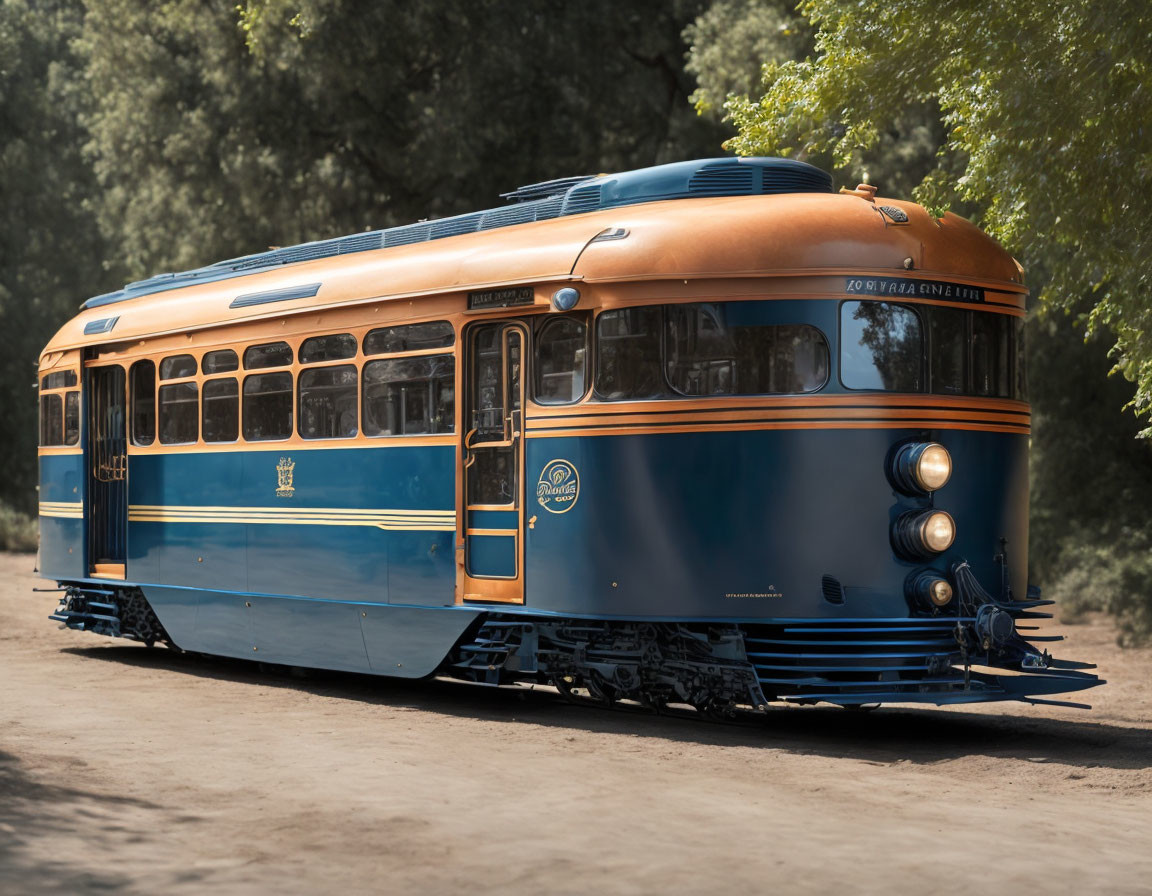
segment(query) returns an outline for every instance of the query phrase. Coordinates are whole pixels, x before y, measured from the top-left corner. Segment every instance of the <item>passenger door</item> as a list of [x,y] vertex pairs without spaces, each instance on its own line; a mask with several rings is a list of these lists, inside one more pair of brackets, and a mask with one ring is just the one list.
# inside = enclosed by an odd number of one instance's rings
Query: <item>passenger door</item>
[[478,323],[467,330],[463,389],[466,397],[462,458],[463,470],[464,517],[463,600],[524,603],[523,546],[524,535],[523,424],[528,332],[519,322]]
[[88,477],[88,516],[89,572],[94,577],[123,579],[125,575],[127,528],[127,470],[125,370],[116,365],[88,368],[88,419],[86,446]]

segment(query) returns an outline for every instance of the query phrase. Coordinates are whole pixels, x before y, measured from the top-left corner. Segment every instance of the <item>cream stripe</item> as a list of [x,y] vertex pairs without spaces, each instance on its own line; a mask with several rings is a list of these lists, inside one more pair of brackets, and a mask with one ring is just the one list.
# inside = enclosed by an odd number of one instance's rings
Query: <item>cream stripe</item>
[[360,526],[399,531],[456,531],[456,516],[454,510],[391,510],[377,509],[232,507],[134,505],[129,507],[129,520],[133,522],[282,525]]
[[455,516],[455,510],[395,509],[312,508],[282,507],[203,506],[199,505],[131,505],[129,511],[173,513],[171,512],[272,514],[281,515],[285,514],[298,515],[312,514],[317,515],[381,515],[422,517]]
[[79,502],[41,502],[38,508],[40,516],[73,519],[83,519],[83,505]]

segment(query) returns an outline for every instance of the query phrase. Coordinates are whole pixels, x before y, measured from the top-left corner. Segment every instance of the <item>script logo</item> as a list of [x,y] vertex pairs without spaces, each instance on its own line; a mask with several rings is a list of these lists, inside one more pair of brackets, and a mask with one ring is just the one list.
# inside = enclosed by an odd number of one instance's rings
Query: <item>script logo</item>
[[574,466],[566,460],[558,459],[547,464],[542,471],[537,486],[537,501],[546,510],[553,513],[565,513],[574,506],[579,496],[579,475]]

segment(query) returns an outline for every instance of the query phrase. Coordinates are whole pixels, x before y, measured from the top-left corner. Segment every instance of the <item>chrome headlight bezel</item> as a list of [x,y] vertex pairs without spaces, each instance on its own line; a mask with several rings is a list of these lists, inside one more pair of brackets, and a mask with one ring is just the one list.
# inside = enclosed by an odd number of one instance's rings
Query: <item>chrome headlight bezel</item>
[[892,459],[889,472],[893,485],[900,491],[910,495],[930,494],[944,487],[950,479],[953,469],[951,455],[941,443],[917,441],[905,444],[898,449]]
[[920,609],[938,612],[950,606],[955,594],[955,590],[944,574],[934,569],[922,569],[912,573],[907,579],[906,590],[912,604]]
[[931,558],[945,552],[955,543],[956,527],[954,519],[946,511],[935,509],[909,511],[899,516],[892,525],[892,543],[897,552],[908,559],[914,560]]

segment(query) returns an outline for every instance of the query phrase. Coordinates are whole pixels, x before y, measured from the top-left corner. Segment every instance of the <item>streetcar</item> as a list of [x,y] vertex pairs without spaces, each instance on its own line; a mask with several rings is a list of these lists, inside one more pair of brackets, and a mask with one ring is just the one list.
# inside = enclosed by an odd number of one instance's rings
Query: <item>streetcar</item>
[[546,182],[511,191],[500,208],[268,251],[151,278],[87,300],[40,355],[40,570],[61,592],[54,619],[68,628],[265,663],[412,678],[440,675],[493,684],[545,682],[576,698],[727,715],[779,703],[864,705],[1048,699],[1100,684],[1089,664],[1055,659],[1047,650],[1045,599],[1027,582],[1029,409],[1023,360],[1024,278],[1017,261],[967,220],[880,196],[870,184],[835,191],[829,174],[793,159],[721,158]]

